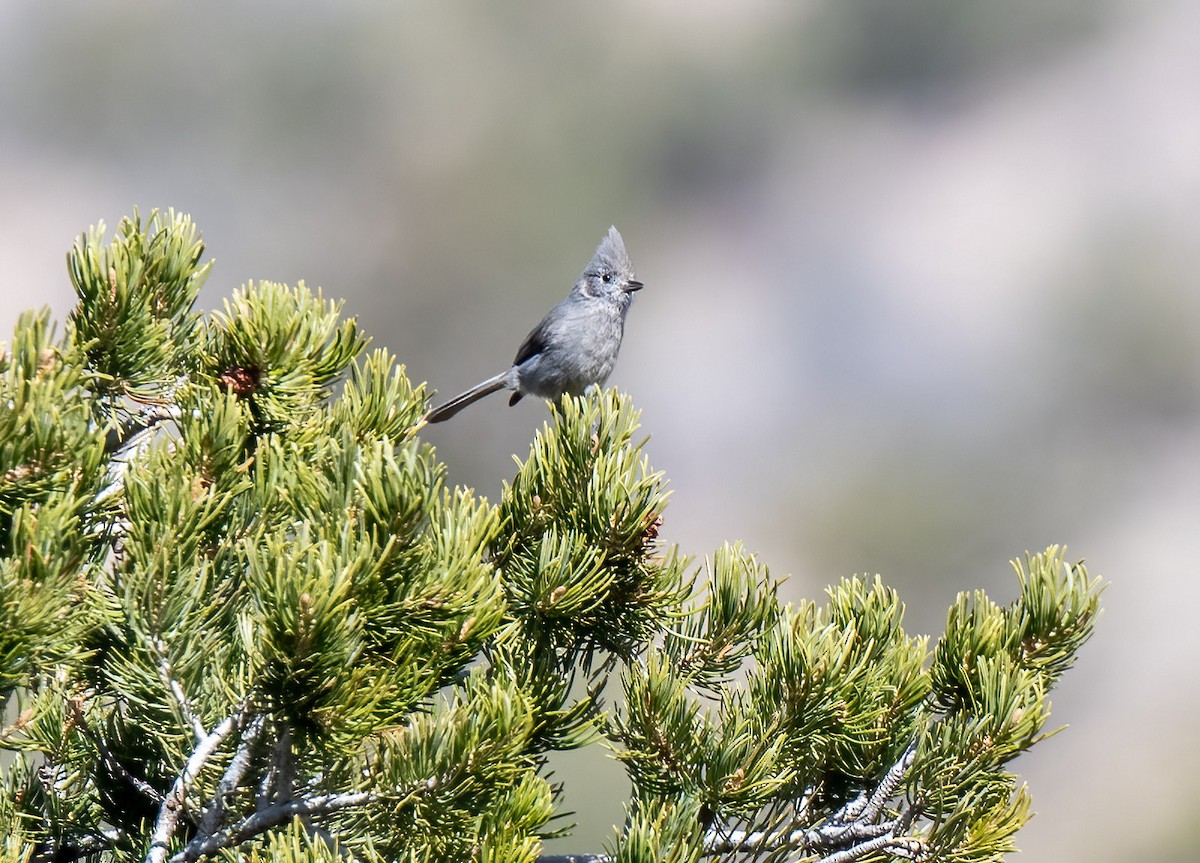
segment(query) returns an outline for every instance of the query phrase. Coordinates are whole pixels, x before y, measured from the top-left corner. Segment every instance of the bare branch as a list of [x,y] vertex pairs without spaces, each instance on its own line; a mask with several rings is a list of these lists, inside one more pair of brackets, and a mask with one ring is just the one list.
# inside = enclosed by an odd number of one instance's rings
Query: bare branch
[[901,835],[912,823],[915,812],[910,806],[891,818],[880,820],[889,802],[896,797],[904,778],[915,758],[915,746],[906,750],[897,763],[890,768],[872,792],[860,794],[815,828],[807,829],[799,827],[808,811],[810,794],[806,794],[791,814],[759,829],[730,831],[722,834],[713,829],[707,837],[703,854],[707,857],[732,854],[759,855],[793,849],[810,853],[830,852],[820,863],[850,863],[882,850],[898,857],[918,858],[927,853],[927,847],[920,839]]
[[212,834],[219,826],[225,810],[225,798],[236,790],[242,781],[250,765],[254,749],[262,733],[264,725],[264,716],[260,714],[253,719],[246,728],[240,744],[218,784],[212,800],[203,815],[198,828],[198,836],[206,836]]
[[729,832],[718,841],[705,845],[703,856],[711,856],[734,853],[753,854],[790,846],[802,847],[805,837],[804,830],[774,831],[744,831],[738,830]]
[[185,723],[191,726],[198,743],[202,743],[207,736],[202,723],[192,707],[190,702],[178,681],[173,677],[167,653],[167,646],[160,637],[153,640],[153,647],[159,658],[158,668],[160,679],[173,697]]
[[[361,791],[336,794],[328,794],[274,804],[256,812],[237,824],[206,836],[197,836],[182,851],[171,857],[169,863],[192,863],[216,851],[239,844],[273,827],[288,823],[295,817],[327,814],[336,811],[365,805],[377,798],[372,792]],[[165,845],[159,861],[165,860]]]
[[292,737],[290,727],[284,724],[274,745],[271,766],[264,772],[258,787],[256,797],[256,810],[262,811],[274,803],[288,802],[292,797],[295,779],[294,758],[291,751]]
[[126,473],[130,464],[143,452],[153,439],[153,432],[161,423],[169,419],[178,419],[182,414],[180,408],[172,401],[178,391],[187,381],[186,375],[178,379],[167,394],[168,401],[147,404],[142,413],[132,416],[123,423],[107,432],[105,442],[105,453],[111,456],[107,474],[108,485],[98,493],[97,500],[102,500],[123,490]]
[[225,719],[215,727],[212,733],[205,736],[200,740],[179,777],[175,780],[169,793],[160,807],[146,863],[163,863],[166,859],[168,843],[174,832],[183,809],[187,793],[203,768],[224,739],[235,728],[235,718],[231,716]]
[[887,772],[877,788],[868,801],[866,806],[858,816],[857,820],[866,821],[874,820],[879,814],[888,801],[895,797],[907,772],[914,762],[916,754],[916,747],[915,743],[908,748],[895,765]]
[[147,405],[142,413],[133,415],[118,426],[110,429],[106,434],[105,447],[105,454],[118,454],[130,447],[135,447],[141,444],[149,433],[165,420],[179,417],[181,413],[177,406],[169,404],[153,403]]
[[852,863],[879,851],[887,851],[893,855],[910,859],[921,859],[927,852],[927,846],[919,839],[908,837],[881,836],[875,839],[863,842],[820,859],[817,863]]
[[848,803],[819,826],[807,832],[806,843],[811,848],[831,848],[863,840],[872,840],[886,836],[894,837],[906,828],[911,820],[902,813],[900,817],[879,822],[887,803],[895,797],[904,778],[915,758],[915,745],[909,747],[894,766],[890,768],[870,795],[863,793]]

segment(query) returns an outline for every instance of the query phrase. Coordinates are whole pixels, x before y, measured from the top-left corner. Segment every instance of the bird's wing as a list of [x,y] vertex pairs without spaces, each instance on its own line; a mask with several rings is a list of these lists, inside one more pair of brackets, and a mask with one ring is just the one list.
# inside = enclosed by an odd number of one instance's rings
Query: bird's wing
[[527,335],[517,352],[513,365],[518,366],[534,356],[541,353],[545,350],[548,335],[547,316]]

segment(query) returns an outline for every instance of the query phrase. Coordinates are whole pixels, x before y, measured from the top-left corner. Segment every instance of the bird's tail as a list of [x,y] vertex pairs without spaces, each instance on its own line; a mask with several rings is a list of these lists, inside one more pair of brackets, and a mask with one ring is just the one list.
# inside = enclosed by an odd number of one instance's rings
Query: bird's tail
[[450,400],[444,404],[429,411],[424,418],[427,423],[435,423],[447,420],[472,403],[496,391],[508,387],[511,370],[507,370],[480,383]]

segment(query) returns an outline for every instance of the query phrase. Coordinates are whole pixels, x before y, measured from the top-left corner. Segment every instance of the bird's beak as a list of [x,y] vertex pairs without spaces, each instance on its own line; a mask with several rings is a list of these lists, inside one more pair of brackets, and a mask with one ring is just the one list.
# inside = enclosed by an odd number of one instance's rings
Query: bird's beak
[[642,289],[645,285],[640,281],[631,278],[626,284],[623,290],[628,293],[635,292]]

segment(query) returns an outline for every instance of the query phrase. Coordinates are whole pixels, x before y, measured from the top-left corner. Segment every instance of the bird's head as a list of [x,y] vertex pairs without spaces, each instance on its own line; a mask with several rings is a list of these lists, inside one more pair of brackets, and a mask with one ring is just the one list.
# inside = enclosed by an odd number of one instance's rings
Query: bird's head
[[615,227],[611,227],[601,242],[592,258],[584,269],[576,285],[576,290],[588,297],[607,298],[628,305],[634,293],[644,286],[636,277],[621,236]]

